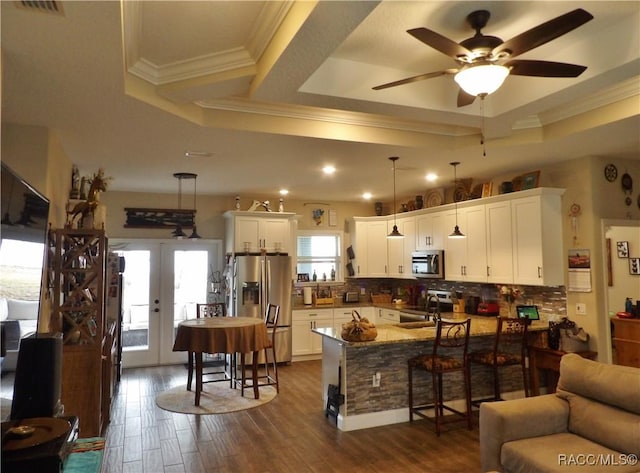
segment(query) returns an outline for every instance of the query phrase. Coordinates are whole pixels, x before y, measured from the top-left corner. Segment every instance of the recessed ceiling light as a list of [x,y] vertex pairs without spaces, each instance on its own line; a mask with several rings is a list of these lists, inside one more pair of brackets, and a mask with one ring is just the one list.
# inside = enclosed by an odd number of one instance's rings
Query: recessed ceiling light
[[280,195],[288,195],[289,191],[286,189],[282,189],[279,191]]
[[432,173],[428,173],[425,177],[426,180],[430,182],[436,181],[438,178],[438,176],[436,174]]
[[185,151],[184,156],[188,158],[194,158],[211,157],[213,154],[211,152],[205,151]]
[[326,165],[328,166],[324,166],[322,170],[324,174],[330,175],[334,173],[335,173],[336,169],[335,167],[331,165]]
[[372,194],[370,192],[367,192],[363,193],[362,197],[367,200],[370,200],[372,198]]

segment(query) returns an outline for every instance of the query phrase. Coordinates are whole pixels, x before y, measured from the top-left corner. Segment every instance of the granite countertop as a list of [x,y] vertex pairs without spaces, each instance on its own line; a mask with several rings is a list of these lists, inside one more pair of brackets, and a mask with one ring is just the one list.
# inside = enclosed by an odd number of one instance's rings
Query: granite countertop
[[[421,323],[409,322],[407,323],[377,325],[377,335],[376,340],[365,342],[351,342],[343,340],[340,333],[333,328],[318,328],[311,330],[318,334],[335,340],[349,346],[369,346],[381,344],[404,342],[416,342],[432,340],[435,338],[435,328],[432,322]],[[461,321],[471,317],[471,337],[495,335],[496,325],[496,318],[454,313],[442,313],[442,319]],[[535,331],[546,330],[548,327],[547,323],[534,321],[528,329],[530,331]],[[409,328],[421,325],[427,325],[420,328]]]

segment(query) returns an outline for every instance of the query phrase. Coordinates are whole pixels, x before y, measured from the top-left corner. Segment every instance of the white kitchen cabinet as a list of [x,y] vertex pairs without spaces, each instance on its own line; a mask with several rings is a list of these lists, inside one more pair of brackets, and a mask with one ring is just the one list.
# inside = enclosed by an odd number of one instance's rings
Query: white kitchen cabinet
[[444,211],[426,214],[416,216],[416,250],[444,249],[446,234],[445,236]]
[[563,252],[561,198],[561,192],[550,192],[545,194],[511,200],[511,204],[513,247],[513,280],[514,284],[556,286],[564,284],[564,265],[566,261],[566,256]]
[[[485,205],[475,205],[470,207],[458,208],[457,213],[457,223],[465,238],[447,238],[445,245],[445,279],[450,280],[476,282],[487,282],[486,235]],[[454,230],[456,223],[456,213],[455,208],[445,214],[445,223],[450,232]]]
[[377,324],[380,325],[399,323],[400,321],[400,310],[390,309],[378,308]]
[[322,337],[312,332],[313,328],[329,328],[333,327],[333,309],[305,309],[292,311],[292,356],[314,355],[322,353]]
[[376,309],[372,306],[368,306],[366,307],[361,307],[359,311],[359,313],[362,317],[366,318],[372,323],[377,324],[377,322]]
[[485,205],[486,226],[487,282],[504,284],[513,282],[513,243],[511,219],[511,201],[502,201],[491,204]]
[[245,253],[245,245],[249,245],[249,252],[257,252],[264,250],[271,252],[278,251],[292,253],[293,249],[292,241],[294,241],[292,224],[295,214],[291,213],[231,211],[225,213],[226,223],[226,252]]
[[[396,222],[399,232],[404,235],[404,238],[392,239],[386,239],[387,245],[387,276],[392,277],[403,278],[412,277],[412,254],[415,250],[415,237],[416,233],[415,226],[415,217],[407,217],[405,218],[398,218]],[[388,222],[387,227],[387,235],[393,230],[394,221],[392,217]]]
[[357,277],[387,277],[387,218],[382,218],[373,220],[354,220],[354,234],[355,272]]
[[341,334],[342,326],[343,324],[353,320],[352,313],[355,309],[362,317],[361,308],[359,307],[354,307],[347,306],[340,308],[333,308],[333,326],[337,334]]

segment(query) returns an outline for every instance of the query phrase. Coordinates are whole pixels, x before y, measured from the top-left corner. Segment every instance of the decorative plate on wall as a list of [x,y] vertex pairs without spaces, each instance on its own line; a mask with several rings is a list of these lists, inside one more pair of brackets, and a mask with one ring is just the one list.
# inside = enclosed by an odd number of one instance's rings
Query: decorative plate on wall
[[604,169],[604,174],[607,181],[612,182],[616,180],[617,178],[617,169],[615,165],[613,164],[607,164]]
[[438,206],[442,204],[443,198],[442,194],[440,190],[431,190],[431,191],[427,193],[425,200],[426,206],[427,208]]

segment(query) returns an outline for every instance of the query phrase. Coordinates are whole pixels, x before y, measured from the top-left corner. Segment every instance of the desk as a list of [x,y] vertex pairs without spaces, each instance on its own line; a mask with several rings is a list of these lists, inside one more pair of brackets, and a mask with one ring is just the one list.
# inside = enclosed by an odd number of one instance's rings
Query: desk
[[[540,395],[540,386],[539,371],[543,371],[544,375],[546,379],[547,391],[549,393],[555,392],[559,376],[560,364],[561,359],[567,352],[534,346],[529,346],[530,375],[531,379],[531,393],[534,397]],[[598,352],[588,351],[578,352],[576,354],[588,359],[595,359]]]
[[269,345],[268,333],[263,319],[248,317],[206,317],[208,318],[193,319],[184,321],[179,324],[172,351],[191,351],[195,353],[196,363],[195,362],[196,381],[195,405],[199,406],[202,389],[202,353],[223,353],[230,354],[241,353],[242,367],[244,371],[244,353],[253,352],[252,374],[253,382],[254,396],[257,400],[259,396],[257,377],[258,353]]

